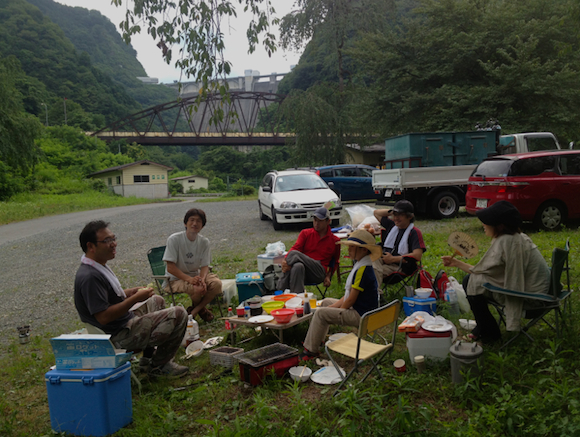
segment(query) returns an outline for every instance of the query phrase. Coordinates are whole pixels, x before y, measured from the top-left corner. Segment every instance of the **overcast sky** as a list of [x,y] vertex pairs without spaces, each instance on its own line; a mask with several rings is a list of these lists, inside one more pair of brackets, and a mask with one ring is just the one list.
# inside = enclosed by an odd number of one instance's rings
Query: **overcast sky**
[[[256,51],[251,55],[247,54],[248,49],[247,39],[245,34],[249,20],[249,16],[244,16],[243,11],[239,7],[238,18],[229,21],[229,34],[226,34],[226,51],[225,56],[232,64],[232,76],[243,76],[245,70],[257,70],[263,75],[273,73],[285,73],[290,71],[290,66],[298,64],[299,54],[292,52],[284,52],[280,49],[269,58],[262,46],[257,47]],[[140,35],[132,37],[132,46],[137,52],[137,57],[149,76],[158,78],[161,83],[169,83],[175,80],[187,80],[185,77],[181,78],[180,71],[166,64],[162,58],[160,49],[156,47],[156,43],[144,28]],[[97,10],[110,19],[118,30],[118,24],[124,19],[124,7],[116,7],[112,5],[110,0],[99,0],[91,2],[84,0],[54,0],[59,3],[71,6],[76,6]],[[276,11],[276,16],[281,17],[290,11],[294,0],[270,0]],[[277,30],[273,32],[278,39],[279,34]],[[178,51],[174,49],[174,56]]]

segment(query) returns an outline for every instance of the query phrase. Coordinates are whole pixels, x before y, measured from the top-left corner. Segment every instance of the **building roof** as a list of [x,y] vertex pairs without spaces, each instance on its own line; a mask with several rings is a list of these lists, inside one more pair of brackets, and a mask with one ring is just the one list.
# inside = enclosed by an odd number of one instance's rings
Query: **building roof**
[[92,173],[88,175],[89,177],[108,172],[122,170],[133,166],[140,165],[146,163],[151,165],[155,165],[166,169],[170,171],[174,169],[171,167],[166,166],[162,164],[156,163],[152,161],[146,160],[142,160],[132,163],[131,163],[109,168]]
[[173,178],[169,179],[175,181],[182,180],[190,178],[201,178],[208,179],[208,178],[203,176],[197,175],[188,175],[190,176],[185,176]]
[[[383,152],[384,152],[385,147],[384,143],[378,143],[376,144],[368,145],[362,149],[363,154],[364,153]],[[361,149],[360,145],[356,144],[347,144],[346,147],[352,149],[361,151]]]

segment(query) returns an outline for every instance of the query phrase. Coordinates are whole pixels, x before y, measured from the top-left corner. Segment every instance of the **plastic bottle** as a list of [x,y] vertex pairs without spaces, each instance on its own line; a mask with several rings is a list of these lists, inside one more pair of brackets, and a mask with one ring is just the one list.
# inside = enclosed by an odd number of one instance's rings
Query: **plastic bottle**
[[450,311],[449,309],[450,314],[459,314],[460,312],[458,300],[456,292],[451,283],[447,281],[444,295],[445,301],[449,302],[450,306]]
[[[226,330],[232,330],[233,328],[233,327],[229,320],[227,318],[225,321],[225,326]],[[231,307],[228,307],[228,318],[233,317],[233,312]]]
[[185,337],[185,345],[186,347],[191,343],[199,338],[199,330],[197,322],[194,320],[192,314],[188,315],[188,319]]
[[310,314],[311,310],[310,302],[308,300],[304,302],[303,312],[305,314],[303,315]]
[[245,309],[245,313],[244,317],[246,318],[250,318],[250,306],[245,306],[244,311]]

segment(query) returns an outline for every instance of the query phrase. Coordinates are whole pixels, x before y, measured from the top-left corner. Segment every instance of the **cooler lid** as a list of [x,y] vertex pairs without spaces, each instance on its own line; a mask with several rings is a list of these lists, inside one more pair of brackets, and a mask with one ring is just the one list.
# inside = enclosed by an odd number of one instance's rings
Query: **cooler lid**
[[101,382],[107,380],[113,376],[125,372],[130,371],[131,363],[127,362],[116,368],[85,369],[66,369],[68,370],[55,369],[51,370],[45,374],[45,381],[49,381],[50,378],[59,377],[61,382],[82,382],[83,379],[92,378],[96,382]]
[[436,332],[428,331],[422,328],[421,328],[416,332],[408,332],[407,335],[410,338],[425,338],[429,337],[433,338],[435,337],[440,338],[451,337],[452,332],[451,330],[443,332]]
[[436,299],[431,297],[427,298],[403,297],[403,302],[412,302],[416,304],[428,304],[436,302]]
[[471,359],[476,358],[483,354],[483,349],[478,343],[472,342],[456,341],[450,348],[450,352],[451,356],[458,358],[467,359]]
[[259,272],[250,272],[246,273],[240,273],[236,274],[236,283],[242,283],[246,284],[253,283],[262,283],[263,281],[263,277],[261,273]]

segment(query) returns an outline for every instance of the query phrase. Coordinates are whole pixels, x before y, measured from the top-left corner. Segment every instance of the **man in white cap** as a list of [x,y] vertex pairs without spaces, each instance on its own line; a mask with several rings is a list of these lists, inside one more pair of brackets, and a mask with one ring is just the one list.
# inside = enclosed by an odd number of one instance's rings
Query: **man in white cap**
[[[399,200],[391,210],[381,209],[374,210],[374,216],[386,230],[386,234],[383,244],[383,255],[374,262],[373,266],[379,286],[384,282],[390,283],[398,282],[401,278],[396,278],[394,274],[401,276],[409,276],[414,273],[426,249],[421,232],[414,224],[414,208],[411,202],[404,200]],[[394,278],[394,282],[389,282],[388,277]]]
[[358,327],[362,315],[369,311],[378,308],[378,287],[372,266],[372,262],[381,256],[381,248],[375,242],[375,237],[365,230],[356,230],[344,241],[337,242],[337,248],[341,244],[348,245],[349,256],[355,264],[348,277],[345,286],[345,294],[341,299],[327,298],[322,301],[322,306],[315,311],[304,344],[304,351],[300,356],[300,360],[308,360],[318,356],[320,346],[326,337],[330,324]]
[[332,275],[338,265],[340,254],[340,246],[335,245],[339,239],[331,232],[329,211],[322,206],[313,213],[313,227],[301,231],[296,242],[289,251],[282,264],[282,275],[278,283],[278,289],[284,290],[289,289],[294,293],[305,293],[304,284],[318,284],[323,282],[325,287],[330,286]]

